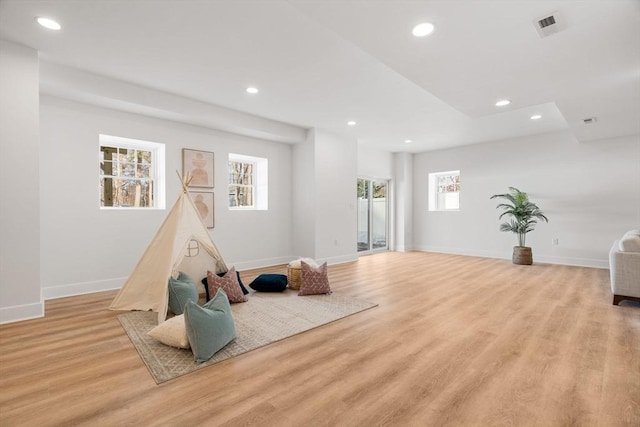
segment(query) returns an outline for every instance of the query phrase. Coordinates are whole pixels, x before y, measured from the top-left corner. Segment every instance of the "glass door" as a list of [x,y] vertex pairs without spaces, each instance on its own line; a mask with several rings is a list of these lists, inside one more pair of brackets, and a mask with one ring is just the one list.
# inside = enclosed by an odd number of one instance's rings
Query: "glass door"
[[357,239],[359,252],[388,249],[388,182],[378,180],[358,179],[357,185],[358,205],[357,209],[358,221],[358,232]]

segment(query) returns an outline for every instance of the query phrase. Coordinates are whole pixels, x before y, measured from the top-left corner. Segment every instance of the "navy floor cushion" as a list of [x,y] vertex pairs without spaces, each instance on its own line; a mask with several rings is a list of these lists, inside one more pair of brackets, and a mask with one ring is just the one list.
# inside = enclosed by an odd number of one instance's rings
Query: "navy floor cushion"
[[285,290],[287,286],[287,276],[282,274],[261,274],[248,286],[256,291],[261,292],[281,292]]

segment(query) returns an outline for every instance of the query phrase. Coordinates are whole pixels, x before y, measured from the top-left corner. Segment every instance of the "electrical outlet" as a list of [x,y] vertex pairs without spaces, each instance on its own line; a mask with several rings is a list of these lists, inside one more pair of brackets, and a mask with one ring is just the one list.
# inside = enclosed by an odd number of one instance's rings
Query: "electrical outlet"
[[559,245],[559,239],[556,237],[552,239],[552,244],[556,246]]

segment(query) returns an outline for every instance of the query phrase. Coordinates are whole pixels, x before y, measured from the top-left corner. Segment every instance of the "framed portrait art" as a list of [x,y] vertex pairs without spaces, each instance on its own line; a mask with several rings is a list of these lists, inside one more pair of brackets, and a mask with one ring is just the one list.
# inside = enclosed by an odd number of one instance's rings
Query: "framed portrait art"
[[189,185],[191,187],[214,188],[214,153],[212,152],[182,148],[183,164],[183,175],[191,178]]
[[208,228],[214,228],[214,193],[208,192],[190,191],[189,193],[193,201],[200,216],[207,227]]

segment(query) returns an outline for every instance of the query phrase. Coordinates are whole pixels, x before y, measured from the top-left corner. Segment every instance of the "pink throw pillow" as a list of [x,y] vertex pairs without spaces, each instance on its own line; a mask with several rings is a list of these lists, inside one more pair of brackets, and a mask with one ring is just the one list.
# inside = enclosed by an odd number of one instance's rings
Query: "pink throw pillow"
[[248,301],[244,295],[237,279],[237,277],[234,266],[221,278],[214,273],[210,271],[207,272],[207,284],[209,292],[209,295],[215,295],[218,289],[222,287],[228,298],[230,303],[239,303]]
[[331,294],[332,292],[330,288],[327,272],[327,262],[316,268],[302,261],[301,264],[301,285],[298,295],[302,296],[306,295]]

